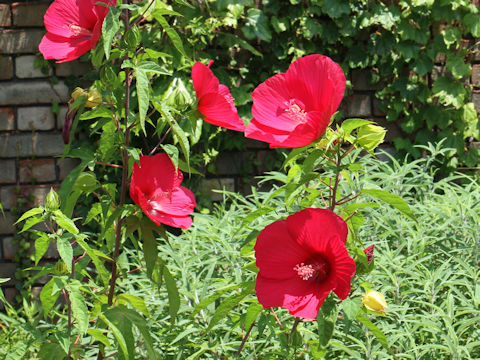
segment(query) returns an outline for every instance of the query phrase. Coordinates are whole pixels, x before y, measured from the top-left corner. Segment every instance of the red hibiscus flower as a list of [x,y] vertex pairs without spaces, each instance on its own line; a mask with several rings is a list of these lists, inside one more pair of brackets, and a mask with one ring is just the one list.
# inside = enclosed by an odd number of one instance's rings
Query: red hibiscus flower
[[326,209],[316,209],[308,208],[289,216],[286,220],[277,221],[268,226],[259,234],[255,248],[256,264],[259,269],[256,282],[256,294],[260,303],[266,308],[279,306],[288,309],[291,315],[310,319],[314,319],[327,296],[332,291],[342,300],[346,298],[350,291],[350,283],[356,268],[354,260],[349,256],[345,246],[348,230],[345,221],[333,212]]
[[321,137],[329,124],[331,117],[338,107],[344,94],[346,80],[343,72],[339,65],[326,56],[318,55],[309,55],[294,61],[290,66],[286,73],[278,74],[268,79],[257,87],[252,94],[253,102],[252,112],[253,118],[245,130],[246,137],[263,141],[270,143],[270,147],[292,148],[306,146]]
[[159,226],[161,223],[175,227],[182,228],[189,228],[192,223],[192,219],[188,215],[192,213],[196,204],[194,194],[187,188],[180,186],[183,176],[180,170],[176,171],[171,159],[164,152],[153,156],[140,156],[140,167],[136,162],[133,166],[130,189],[130,195],[134,202],[139,205],[148,217]]
[[100,5],[95,5],[95,3],[100,2],[110,5],[116,4],[116,0],[55,0],[50,6],[44,16],[44,22],[47,32],[40,43],[39,48],[45,59],[57,59],[59,63],[74,60],[92,49],[94,49],[101,35],[103,21],[108,12],[108,7]]
[[198,101],[198,109],[202,114],[206,122],[229,129],[239,131],[244,131],[245,127],[243,121],[238,115],[237,110],[234,104],[234,100],[227,86],[220,84],[218,80],[209,68],[213,62],[211,60],[207,66],[199,62],[195,63],[192,69],[192,79]]

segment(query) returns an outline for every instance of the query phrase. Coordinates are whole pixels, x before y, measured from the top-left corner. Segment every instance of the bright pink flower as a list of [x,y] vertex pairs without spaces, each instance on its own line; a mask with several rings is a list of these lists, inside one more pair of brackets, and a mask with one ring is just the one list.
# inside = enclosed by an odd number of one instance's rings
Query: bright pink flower
[[291,315],[310,319],[314,319],[327,296],[332,291],[342,300],[348,296],[350,291],[350,283],[356,268],[354,260],[349,256],[345,246],[348,230],[345,221],[333,212],[326,209],[316,209],[308,208],[289,216],[284,220],[276,221],[268,226],[259,234],[255,248],[256,264],[259,269],[256,282],[256,294],[260,303],[266,308],[279,306],[288,309]]
[[306,146],[321,137],[329,124],[331,117],[338,107],[344,94],[346,80],[343,72],[339,65],[326,56],[318,55],[309,55],[294,61],[290,66],[286,73],[278,74],[268,79],[257,87],[252,94],[253,102],[252,112],[253,118],[245,130],[246,137],[263,141],[270,143],[270,147],[292,148]]
[[227,86],[220,84],[218,80],[210,69],[212,62],[211,60],[207,66],[199,62],[195,63],[192,69],[192,79],[198,101],[198,109],[202,114],[206,122],[229,129],[239,131],[244,131],[245,127],[243,121],[238,115],[237,110],[234,104],[234,100]]
[[95,5],[95,3],[100,2],[110,5],[116,4],[116,0],[55,0],[50,6],[44,16],[44,22],[47,33],[43,38],[39,46],[39,50],[43,55],[45,59],[57,59],[59,63],[74,60],[89,51],[95,48],[101,35],[103,21],[108,12],[108,7],[100,5]]
[[175,227],[182,228],[189,228],[192,223],[192,219],[188,215],[192,213],[196,205],[194,194],[187,188],[180,186],[183,176],[180,170],[176,171],[171,159],[164,153],[160,153],[153,156],[140,156],[140,167],[136,162],[133,166],[130,189],[130,195],[134,202],[139,205],[148,217],[159,226],[161,223]]

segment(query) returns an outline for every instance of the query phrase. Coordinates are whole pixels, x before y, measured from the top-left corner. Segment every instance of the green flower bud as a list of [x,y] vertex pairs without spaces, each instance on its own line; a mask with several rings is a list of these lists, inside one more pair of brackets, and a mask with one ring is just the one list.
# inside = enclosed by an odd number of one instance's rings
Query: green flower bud
[[166,91],[163,98],[168,105],[173,107],[177,109],[183,109],[193,101],[181,78],[174,78],[170,84],[170,85]]
[[92,172],[82,172],[78,177],[73,186],[75,190],[80,190],[86,193],[91,193],[89,192],[93,191],[98,188],[98,185],[96,177],[94,173]]
[[106,64],[105,66],[101,68],[100,75],[101,82],[107,85],[113,85],[117,80],[117,75],[113,68],[110,64]]
[[385,137],[386,131],[383,127],[370,124],[361,126],[358,130],[356,139],[357,143],[367,151],[371,153],[378,145],[382,143]]
[[48,212],[52,212],[58,210],[60,206],[60,199],[57,193],[51,188],[45,199],[45,208]]
[[55,264],[54,269],[54,273],[58,275],[60,275],[68,273],[68,269],[64,262],[61,260],[60,260]]
[[138,26],[134,26],[128,30],[125,35],[125,41],[129,50],[131,51],[135,51],[136,47],[140,44],[141,39],[141,35]]

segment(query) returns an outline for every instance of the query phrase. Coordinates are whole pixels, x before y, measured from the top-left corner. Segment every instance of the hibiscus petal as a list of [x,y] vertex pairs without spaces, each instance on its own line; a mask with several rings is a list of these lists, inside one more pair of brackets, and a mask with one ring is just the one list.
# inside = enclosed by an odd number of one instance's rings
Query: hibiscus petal
[[327,246],[330,241],[337,240],[343,245],[346,240],[348,232],[348,228],[344,220],[333,212],[327,209],[316,209],[308,208],[289,216],[286,220],[289,233],[292,238],[296,239],[299,245],[320,254],[328,254]]
[[39,48],[45,59],[58,59],[59,63],[73,60],[88,52],[91,48],[91,43],[88,39],[87,41],[81,38],[66,38],[48,32],[42,39]]
[[140,157],[140,165],[136,163],[133,165],[132,180],[138,189],[149,197],[159,188],[166,192],[171,191],[174,187],[178,187],[182,181],[183,176],[179,170],[176,174],[174,165],[166,153],[159,153],[153,156],[144,156]]
[[286,85],[292,93],[295,93],[299,99],[303,101],[309,110],[322,110],[332,113],[336,111],[343,97],[345,89],[346,81],[343,71],[339,65],[329,58],[325,56],[315,54],[300,58],[291,64],[285,75]]
[[71,27],[72,25],[83,29],[90,30],[94,28],[97,18],[92,10],[93,5],[91,0],[55,0],[50,6],[46,12],[44,18],[45,27],[50,33],[67,38],[75,37],[75,33]]
[[200,98],[198,105],[199,111],[205,116],[204,120],[214,125],[237,131],[245,131],[245,126],[242,120],[238,115],[235,106],[232,110],[232,106],[228,100],[222,95],[218,93],[209,93]]
[[279,306],[288,309],[292,315],[313,319],[317,316],[318,310],[320,306],[320,300],[315,295],[315,288],[314,283],[302,280],[297,277],[289,278],[291,279],[276,280],[265,278],[260,273],[257,277],[255,290],[258,299],[264,308],[275,307]]
[[265,126],[282,131],[287,132],[291,131],[299,124],[298,120],[288,116],[283,116],[288,103],[293,99],[287,86],[286,86],[284,74],[277,74],[258,86],[251,95],[254,102],[252,109],[252,114],[256,121]]
[[347,251],[344,245],[341,241],[331,241],[329,244],[330,249],[330,253],[333,254],[335,260],[332,263],[332,272],[331,276],[335,278],[336,282],[334,291],[341,300],[345,299],[349,295],[351,288],[351,280],[355,273],[356,269],[356,265],[353,259],[349,256]]
[[173,188],[173,191],[166,193],[160,190],[153,194],[153,197],[149,201],[150,206],[154,209],[158,211],[169,215],[178,216],[184,216],[190,214],[194,209],[196,205],[194,194],[188,189],[184,187]]
[[268,225],[259,235],[255,247],[256,264],[259,268],[261,274],[265,277],[272,279],[287,279],[293,276],[298,277],[293,268],[298,264],[305,260],[309,256],[308,252],[301,248],[295,240],[289,236],[287,225],[285,220],[281,220]]
[[147,212],[147,216],[158,225],[161,223],[174,227],[179,228],[187,229],[191,227],[192,223],[192,218],[188,216],[180,217],[173,216],[161,213],[149,214]]
[[202,97],[209,93],[218,93],[219,82],[213,73],[208,67],[201,63],[197,61],[194,65],[192,69],[192,79],[195,91],[198,98]]

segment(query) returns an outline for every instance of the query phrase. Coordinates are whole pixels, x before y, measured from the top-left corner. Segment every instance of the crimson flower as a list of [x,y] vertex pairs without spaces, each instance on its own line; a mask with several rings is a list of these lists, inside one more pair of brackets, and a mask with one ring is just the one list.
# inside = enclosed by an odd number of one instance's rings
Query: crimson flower
[[43,38],[39,46],[39,50],[43,55],[45,59],[57,59],[59,63],[74,60],[89,51],[95,48],[101,35],[103,21],[108,12],[108,7],[94,4],[98,2],[102,2],[108,5],[114,5],[117,0],[55,0],[50,6],[44,16],[44,22],[47,33]]
[[209,68],[213,62],[211,60],[207,66],[199,62],[195,63],[192,69],[192,79],[198,102],[198,109],[202,114],[206,122],[229,129],[239,131],[244,131],[245,127],[243,121],[238,115],[237,110],[234,104],[234,100],[227,86],[220,84],[217,78]]
[[373,259],[374,253],[374,244],[373,244],[365,249],[364,248],[364,252],[366,255],[367,259],[367,263],[370,264]]
[[290,314],[299,317],[314,319],[327,296],[332,291],[342,300],[346,298],[350,291],[350,283],[356,268],[354,260],[349,256],[345,246],[348,230],[347,226],[344,220],[330,210],[308,208],[289,216],[284,220],[277,221],[269,225],[259,234],[255,248],[256,264],[259,269],[256,281],[256,296],[264,308],[280,306],[289,310]]
[[192,223],[192,219],[188,215],[192,213],[196,205],[194,194],[187,188],[180,186],[183,176],[180,170],[176,171],[171,159],[164,153],[160,153],[153,156],[140,156],[140,167],[136,162],[133,166],[130,189],[130,195],[134,202],[139,205],[148,217],[159,226],[161,223],[175,227],[182,228],[189,228]]
[[331,117],[338,107],[344,94],[346,80],[343,72],[339,65],[326,56],[318,55],[309,55],[294,61],[285,73],[278,74],[268,79],[257,87],[252,94],[253,101],[252,112],[253,118],[246,128],[245,133],[246,137],[270,143],[270,147],[294,148],[308,145],[322,136],[330,122]]

